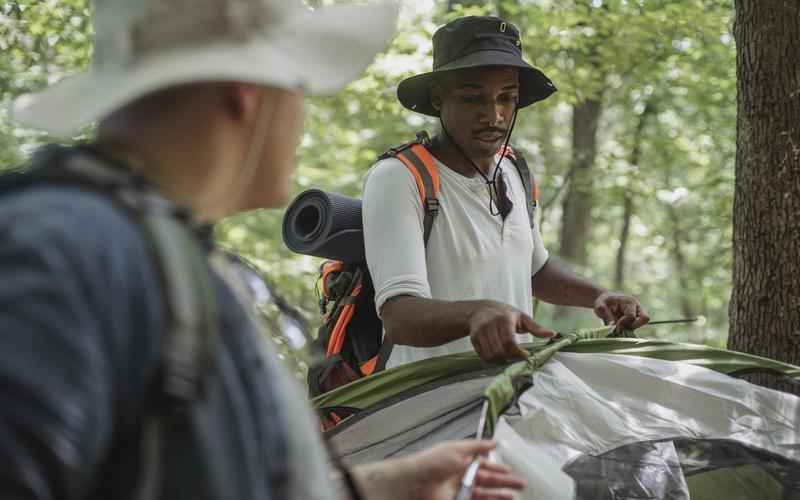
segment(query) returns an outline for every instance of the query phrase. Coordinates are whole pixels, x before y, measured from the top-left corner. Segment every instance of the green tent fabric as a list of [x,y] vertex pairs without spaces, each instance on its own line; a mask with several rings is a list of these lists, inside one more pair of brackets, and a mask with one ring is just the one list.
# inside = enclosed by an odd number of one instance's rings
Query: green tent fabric
[[474,436],[488,390],[493,409],[494,437],[501,443],[496,456],[530,480],[526,498],[609,498],[758,498],[782,500],[800,495],[800,398],[755,386],[725,375],[764,370],[800,380],[800,368],[767,359],[705,346],[640,339],[583,339],[601,334],[600,330],[577,332],[551,344],[530,344],[531,359],[506,366],[483,364],[473,352],[431,359],[389,370],[339,389],[314,400],[322,413],[345,410],[350,416],[327,434],[346,462],[351,464],[405,454],[444,440]]
[[502,413],[514,400],[519,392],[527,388],[529,380],[535,371],[542,367],[554,354],[575,344],[580,341],[605,338],[614,331],[615,325],[593,329],[587,329],[575,331],[549,342],[543,347],[531,353],[528,359],[513,364],[491,382],[484,393],[487,399],[487,411],[485,428],[479,431],[485,436],[491,436],[496,422]]
[[[497,374],[503,371],[507,366],[485,363],[474,353],[461,353],[438,358],[424,360],[381,372],[357,381],[315,398],[312,402],[322,413],[328,408],[352,408],[359,411],[430,383],[448,379],[461,374]],[[726,374],[732,374],[763,370],[782,374],[800,381],[800,367],[757,356],[697,344],[677,343],[661,340],[632,338],[607,338],[582,341],[564,348],[565,352],[618,354],[690,363]],[[547,342],[541,341],[522,346],[533,354],[547,348]]]

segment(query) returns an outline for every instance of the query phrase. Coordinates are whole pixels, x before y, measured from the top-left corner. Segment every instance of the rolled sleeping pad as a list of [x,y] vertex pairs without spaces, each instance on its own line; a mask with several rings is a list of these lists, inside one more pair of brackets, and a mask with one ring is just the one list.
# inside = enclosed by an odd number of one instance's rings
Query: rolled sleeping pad
[[288,248],[296,253],[347,262],[362,262],[365,258],[362,218],[361,200],[323,191],[318,189],[310,189],[299,194],[289,206],[284,216],[282,231],[284,241]]

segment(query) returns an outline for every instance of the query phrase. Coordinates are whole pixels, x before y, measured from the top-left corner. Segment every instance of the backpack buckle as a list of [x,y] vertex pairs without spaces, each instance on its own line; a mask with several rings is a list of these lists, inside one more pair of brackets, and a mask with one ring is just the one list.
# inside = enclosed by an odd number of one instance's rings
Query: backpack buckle
[[378,160],[382,160],[387,158],[394,157],[402,150],[402,146],[398,147],[393,147],[389,148],[380,155],[379,154]]
[[426,197],[425,202],[425,210],[429,213],[434,216],[438,215],[440,208],[440,203],[437,197]]
[[327,313],[327,309],[328,301],[325,297],[320,297],[319,300],[318,304],[320,312],[321,315],[325,315]]

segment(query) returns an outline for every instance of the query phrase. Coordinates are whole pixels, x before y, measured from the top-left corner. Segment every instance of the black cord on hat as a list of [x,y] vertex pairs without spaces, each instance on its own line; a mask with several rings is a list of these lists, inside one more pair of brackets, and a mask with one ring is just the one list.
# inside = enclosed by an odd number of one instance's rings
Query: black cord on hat
[[[500,156],[492,174],[491,180],[483,172],[470,157],[468,157],[461,147],[447,130],[442,119],[440,113],[439,118],[442,131],[459,152],[485,181],[490,190],[494,189],[495,195],[499,204],[500,200],[500,195],[496,183],[498,174],[500,171],[500,165],[508,148],[508,144],[516,122],[518,109],[519,108],[515,108],[511,125],[508,130]],[[499,205],[497,214],[492,213],[491,203],[493,202],[490,191],[490,212],[493,215],[500,215],[504,221],[513,208],[513,203],[508,198],[508,210],[503,210]],[[504,193],[506,198],[508,194]]]

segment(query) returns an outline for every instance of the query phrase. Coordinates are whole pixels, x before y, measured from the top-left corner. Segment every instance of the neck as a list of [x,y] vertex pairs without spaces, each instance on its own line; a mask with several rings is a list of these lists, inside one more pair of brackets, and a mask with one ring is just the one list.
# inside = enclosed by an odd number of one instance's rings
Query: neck
[[163,131],[165,127],[150,128],[116,124],[112,127],[101,125],[96,143],[97,148],[105,154],[128,165],[132,170],[148,179],[168,199],[192,210],[197,218],[205,222],[214,222],[228,214],[232,210],[220,202],[220,198],[214,187],[220,185],[219,180],[222,174],[220,152],[216,151],[211,140],[202,140],[203,134],[193,134],[198,131],[187,130],[185,134],[175,134]]
[[494,156],[488,157],[473,158],[468,156],[466,152],[455,143],[446,132],[442,131],[431,139],[430,149],[432,154],[440,160],[445,166],[466,177],[472,177],[479,175],[475,168],[477,167],[483,175],[487,177],[491,176],[494,166]]

